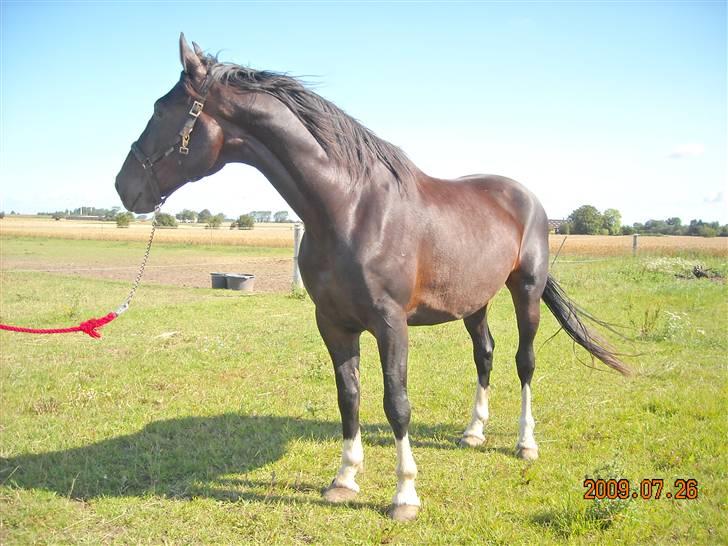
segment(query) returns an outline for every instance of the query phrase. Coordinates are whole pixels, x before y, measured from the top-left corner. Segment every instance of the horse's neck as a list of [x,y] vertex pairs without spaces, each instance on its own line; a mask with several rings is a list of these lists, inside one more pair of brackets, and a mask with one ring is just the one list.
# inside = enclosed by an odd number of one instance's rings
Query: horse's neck
[[265,94],[257,94],[253,97],[240,97],[241,105],[237,106],[230,117],[231,129],[228,138],[230,160],[249,164],[262,172],[306,225],[310,232],[334,227],[336,217],[345,200],[354,198],[346,181],[320,145],[302,123],[288,108],[275,98]]

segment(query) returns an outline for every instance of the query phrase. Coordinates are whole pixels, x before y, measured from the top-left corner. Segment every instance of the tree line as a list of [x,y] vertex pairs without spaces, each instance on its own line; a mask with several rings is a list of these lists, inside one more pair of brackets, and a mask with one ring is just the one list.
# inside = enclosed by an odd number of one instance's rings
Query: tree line
[[[187,223],[201,223],[210,228],[218,229],[224,222],[230,222],[230,229],[253,229],[255,223],[266,222],[286,223],[295,221],[289,217],[289,211],[252,211],[235,218],[228,218],[224,213],[212,214],[209,209],[204,209],[198,212],[189,209],[185,209],[174,215],[163,213],[157,214],[157,225],[176,228],[180,222]],[[72,209],[68,209],[51,212],[38,212],[37,216],[50,216],[56,220],[80,218],[94,218],[104,221],[115,221],[119,227],[128,227],[130,223],[136,220],[144,221],[149,217],[145,214],[135,215],[130,212],[122,211],[121,207],[103,208],[85,206]],[[0,214],[0,219],[5,216],[4,210]],[[18,214],[12,210],[11,215]]]
[[[187,209],[184,210],[176,214],[175,218],[180,221],[187,223],[209,223],[211,218],[217,217],[221,218],[221,222],[228,221],[236,221],[235,219],[227,218],[221,213],[213,215],[209,209],[204,209],[198,212]],[[255,223],[266,222],[270,222],[283,223],[291,221],[289,218],[289,212],[284,210],[273,213],[272,211],[252,211],[243,216],[249,216],[253,219]]]
[[64,218],[83,217],[94,217],[106,221],[113,221],[120,212],[122,207],[116,206],[108,209],[106,208],[88,207],[84,206],[73,209],[60,210],[52,212],[38,212],[37,216],[50,216],[57,220]]
[[[288,211],[279,211],[274,213],[270,211],[252,211],[237,218],[227,218],[224,213],[212,214],[209,209],[204,209],[198,212],[189,209],[185,209],[173,216],[166,213],[158,213],[157,218],[157,225],[164,227],[177,227],[179,222],[188,223],[201,223],[212,229],[219,229],[224,222],[230,222],[230,229],[253,229],[256,223],[273,221],[277,223],[291,222]],[[128,227],[129,223],[135,219],[134,215],[128,212],[119,212],[116,217],[117,227]]]
[[557,233],[568,234],[613,235],[630,235],[634,234],[655,235],[681,235],[711,237],[720,236],[728,236],[728,224],[720,225],[718,221],[708,222],[694,219],[684,225],[680,217],[673,217],[662,220],[650,219],[643,223],[637,222],[631,225],[621,225],[621,213],[616,209],[610,208],[601,213],[595,206],[585,205],[576,209],[569,215],[567,220],[559,225],[556,229]]

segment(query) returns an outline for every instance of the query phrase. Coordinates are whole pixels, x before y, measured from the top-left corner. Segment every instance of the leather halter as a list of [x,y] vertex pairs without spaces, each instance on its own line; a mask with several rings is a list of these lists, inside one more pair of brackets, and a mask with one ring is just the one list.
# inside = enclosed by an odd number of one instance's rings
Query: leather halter
[[179,154],[185,156],[189,154],[189,144],[190,136],[199,117],[202,112],[212,81],[209,72],[200,88],[200,100],[193,100],[192,106],[188,113],[188,117],[179,132],[177,140],[168,148],[163,151],[156,152],[148,156],[143,153],[137,142],[132,143],[131,147],[131,151],[135,158],[139,161],[145,172],[148,185],[152,192],[155,202],[161,204],[165,201],[168,196],[161,193],[158,179],[153,166],[171,154],[177,149]]

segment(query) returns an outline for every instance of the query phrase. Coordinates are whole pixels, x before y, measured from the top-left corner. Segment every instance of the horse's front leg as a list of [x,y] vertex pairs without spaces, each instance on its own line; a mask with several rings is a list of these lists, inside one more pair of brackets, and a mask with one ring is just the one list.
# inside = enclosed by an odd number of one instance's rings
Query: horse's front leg
[[318,328],[333,361],[338,397],[338,403],[342,420],[343,446],[340,468],[332,483],[324,492],[324,498],[331,502],[345,502],[353,499],[360,489],[355,480],[356,473],[363,467],[363,451],[359,423],[360,390],[359,385],[359,364],[360,354],[359,341],[361,332],[353,332],[343,329],[329,320],[317,310],[316,315]]
[[407,393],[407,369],[408,339],[406,318],[403,314],[384,317],[375,331],[383,372],[384,384],[384,411],[394,433],[397,452],[396,472],[398,483],[388,515],[397,521],[409,521],[415,519],[419,509],[420,503],[415,487],[417,468],[411,451],[408,434],[411,411]]

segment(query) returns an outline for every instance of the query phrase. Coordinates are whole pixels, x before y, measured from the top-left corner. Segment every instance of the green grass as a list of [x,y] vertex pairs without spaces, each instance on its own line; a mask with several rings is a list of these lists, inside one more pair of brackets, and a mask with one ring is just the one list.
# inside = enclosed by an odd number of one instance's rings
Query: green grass
[[[99,342],[82,335],[32,336],[0,332],[1,361],[0,543],[190,543],[503,544],[548,543],[715,544],[728,542],[728,485],[726,368],[728,313],[727,285],[705,280],[683,280],[647,259],[616,258],[587,263],[558,264],[554,273],[572,297],[603,319],[628,326],[635,342],[619,342],[638,375],[630,379],[587,368],[564,334],[540,346],[558,327],[546,310],[539,335],[533,406],[541,458],[530,464],[513,457],[521,400],[513,360],[517,338],[510,297],[504,291],[496,298],[490,315],[496,350],[487,444],[479,450],[462,450],[455,445],[470,415],[475,376],[469,339],[461,323],[411,330],[409,391],[414,413],[410,434],[419,471],[418,490],[424,504],[418,520],[410,525],[393,523],[382,514],[394,491],[395,448],[382,409],[381,373],[372,336],[364,335],[362,347],[362,419],[366,469],[358,479],[362,492],[352,506],[331,506],[322,502],[319,491],[333,479],[340,457],[339,420],[330,360],[315,328],[311,300],[281,295],[246,296],[209,290],[142,285],[131,311],[104,328]],[[127,292],[129,284],[36,273],[3,273],[0,321],[41,326],[71,324],[114,308]],[[633,500],[613,506],[583,500],[583,477],[609,472],[637,483],[644,478],[664,478],[669,489],[676,478],[696,478],[700,486],[698,500]],[[127,244],[63,241],[77,252],[116,252]],[[702,263],[728,273],[726,263],[707,257]],[[3,255],[26,243],[3,239]]]
[[[41,260],[45,262],[53,260],[65,260],[72,257],[80,261],[107,262],[135,264],[140,261],[144,245],[137,241],[85,240],[62,240],[44,237],[30,237],[0,236],[0,246],[3,259]],[[183,260],[190,257],[198,259],[202,256],[219,257],[263,256],[272,257],[290,257],[292,252],[290,248],[247,246],[188,244],[155,241],[151,259],[156,260],[172,259]]]

